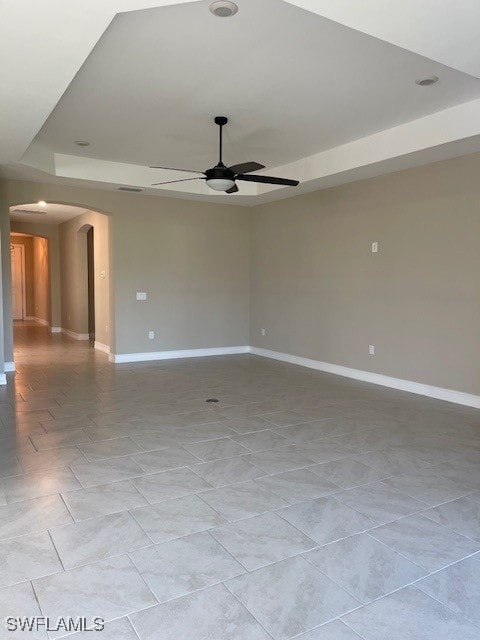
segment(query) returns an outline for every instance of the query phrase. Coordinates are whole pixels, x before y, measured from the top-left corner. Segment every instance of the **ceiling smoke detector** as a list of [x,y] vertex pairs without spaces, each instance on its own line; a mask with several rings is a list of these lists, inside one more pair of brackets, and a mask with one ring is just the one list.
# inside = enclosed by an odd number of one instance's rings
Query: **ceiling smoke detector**
[[225,18],[231,17],[236,14],[238,10],[238,6],[233,2],[225,0],[218,0],[210,4],[210,10],[214,15],[218,17]]
[[423,77],[416,80],[415,81],[417,85],[422,86],[429,86],[434,84],[439,81],[439,77],[434,75],[433,75],[431,76]]

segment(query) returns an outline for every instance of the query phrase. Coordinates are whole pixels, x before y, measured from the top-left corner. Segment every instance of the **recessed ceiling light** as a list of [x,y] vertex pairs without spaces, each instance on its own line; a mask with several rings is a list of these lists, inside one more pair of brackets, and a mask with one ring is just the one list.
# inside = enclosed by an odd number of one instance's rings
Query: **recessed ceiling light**
[[78,140],[74,142],[77,146],[86,147],[90,145],[90,143],[86,141],[80,140]]
[[45,207],[47,203],[45,202],[47,201],[41,200],[36,204],[41,207]]
[[238,10],[238,6],[233,2],[225,0],[218,0],[210,4],[210,10],[215,16],[225,18],[230,17],[236,14]]
[[433,75],[431,76],[430,76],[419,78],[415,80],[416,84],[420,86],[429,86],[434,84],[439,81],[439,77],[434,75]]

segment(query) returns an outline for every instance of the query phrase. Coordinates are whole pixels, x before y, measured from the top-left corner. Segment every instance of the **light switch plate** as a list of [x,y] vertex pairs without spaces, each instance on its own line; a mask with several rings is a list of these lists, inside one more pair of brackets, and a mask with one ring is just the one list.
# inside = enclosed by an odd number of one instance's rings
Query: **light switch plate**
[[136,296],[137,301],[143,301],[147,300],[147,293],[145,292],[138,292],[137,291]]

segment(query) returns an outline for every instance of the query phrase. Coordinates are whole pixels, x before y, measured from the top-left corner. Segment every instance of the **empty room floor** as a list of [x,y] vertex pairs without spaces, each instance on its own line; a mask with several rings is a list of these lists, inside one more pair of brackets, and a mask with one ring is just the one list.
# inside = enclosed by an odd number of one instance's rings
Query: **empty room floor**
[[[1,421],[0,452],[0,637],[58,638],[71,633],[55,626],[59,618],[103,618],[106,623],[101,640],[289,640],[478,640],[480,633],[480,411],[247,355],[115,366],[85,343],[50,335],[41,327],[20,324],[16,329],[16,374],[0,392]],[[6,632],[4,617],[49,616],[51,632]],[[79,632],[72,639],[91,638],[93,634]]]

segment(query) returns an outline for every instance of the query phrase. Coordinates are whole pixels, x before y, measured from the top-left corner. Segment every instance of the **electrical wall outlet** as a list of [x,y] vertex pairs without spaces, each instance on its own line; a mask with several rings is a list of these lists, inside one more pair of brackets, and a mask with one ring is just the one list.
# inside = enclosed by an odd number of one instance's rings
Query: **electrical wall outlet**
[[375,346],[373,345],[369,345],[369,355],[375,355]]
[[266,328],[262,328],[261,330],[261,334],[262,336],[266,336],[267,335],[267,331]]
[[373,242],[371,246],[371,249],[372,253],[377,253],[378,251],[378,242]]
[[145,292],[137,292],[136,295],[136,300],[139,301],[143,301],[147,300],[147,293]]
[[150,340],[153,340],[155,337],[155,332],[153,331],[149,331],[149,332],[148,336]]

